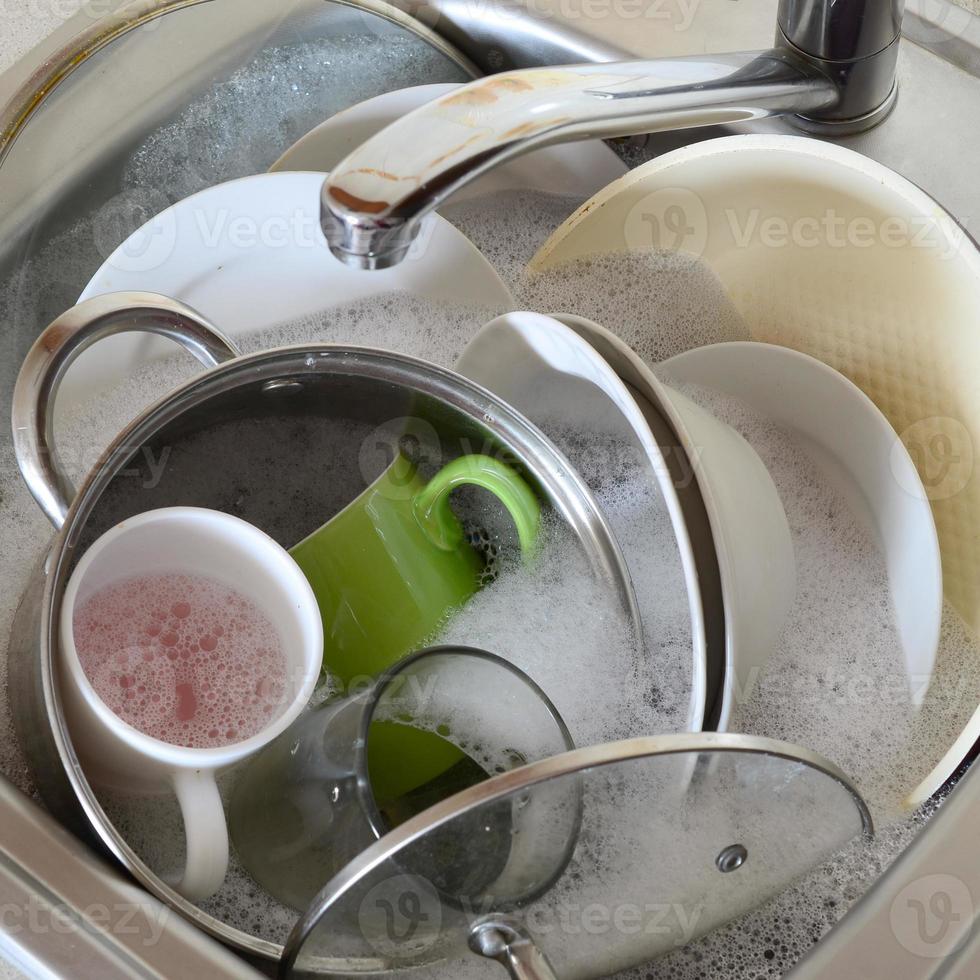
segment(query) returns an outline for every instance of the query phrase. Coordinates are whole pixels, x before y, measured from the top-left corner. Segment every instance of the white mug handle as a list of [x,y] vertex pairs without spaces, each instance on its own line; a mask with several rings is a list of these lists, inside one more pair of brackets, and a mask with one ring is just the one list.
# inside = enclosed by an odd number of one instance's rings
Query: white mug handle
[[226,876],[229,860],[229,840],[224,807],[217,787],[214,770],[187,770],[174,772],[171,779],[182,813],[186,842],[186,858],[184,874],[178,880],[170,882],[173,888],[189,901],[198,902],[210,897],[220,889]]

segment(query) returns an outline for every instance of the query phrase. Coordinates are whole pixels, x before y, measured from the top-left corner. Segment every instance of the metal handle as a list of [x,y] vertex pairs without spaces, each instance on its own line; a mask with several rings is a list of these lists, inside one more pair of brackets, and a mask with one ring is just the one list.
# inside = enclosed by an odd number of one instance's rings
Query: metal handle
[[17,377],[11,412],[14,448],[19,468],[32,495],[54,526],[61,528],[76,492],[60,461],[53,439],[53,406],[61,381],[73,361],[85,350],[103,338],[126,332],[142,332],[158,334],[176,342],[206,366],[211,367],[241,355],[235,344],[193,309],[172,298],[148,292],[119,292],[89,299],[66,311],[48,326],[31,348]]
[[524,927],[511,918],[502,916],[484,920],[476,924],[470,933],[469,944],[472,951],[497,961],[507,968],[512,980],[557,980],[555,973],[543,952],[537,947]]

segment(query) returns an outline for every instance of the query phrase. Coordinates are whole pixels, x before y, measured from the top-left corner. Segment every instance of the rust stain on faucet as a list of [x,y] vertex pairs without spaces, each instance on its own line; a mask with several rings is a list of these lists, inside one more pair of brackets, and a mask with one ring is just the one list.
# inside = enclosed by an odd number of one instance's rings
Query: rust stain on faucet
[[377,177],[381,179],[397,182],[402,179],[404,179],[393,173],[375,168],[364,167],[356,169],[349,173],[365,174]]
[[488,105],[498,101],[500,95],[509,92],[521,92],[533,90],[534,86],[527,80],[517,77],[497,77],[465,87],[458,92],[444,97],[442,101],[442,105]]
[[54,324],[41,335],[40,342],[44,350],[49,353],[53,353],[61,347],[70,337],[73,332],[72,328],[65,325]]
[[335,186],[329,186],[328,191],[329,195],[340,204],[353,210],[369,214],[376,214],[380,213],[389,207],[389,202],[367,200]]
[[502,141],[525,136],[544,130],[552,126],[559,125],[569,120],[568,117],[557,117],[548,120],[540,121],[529,121],[516,126],[500,135],[499,140]]
[[473,135],[455,147],[434,159],[428,164],[428,168],[435,168],[448,159],[461,151],[472,143],[481,139],[483,134],[478,133]]

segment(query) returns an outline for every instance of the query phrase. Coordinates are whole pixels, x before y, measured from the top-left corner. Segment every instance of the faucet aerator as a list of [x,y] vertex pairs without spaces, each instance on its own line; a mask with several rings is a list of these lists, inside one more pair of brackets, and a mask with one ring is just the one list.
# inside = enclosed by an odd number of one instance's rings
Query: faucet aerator
[[364,220],[362,216],[349,214],[326,199],[321,199],[320,225],[331,253],[340,261],[350,267],[365,270],[384,270],[397,265],[407,256],[418,230],[418,223],[407,223],[403,222]]

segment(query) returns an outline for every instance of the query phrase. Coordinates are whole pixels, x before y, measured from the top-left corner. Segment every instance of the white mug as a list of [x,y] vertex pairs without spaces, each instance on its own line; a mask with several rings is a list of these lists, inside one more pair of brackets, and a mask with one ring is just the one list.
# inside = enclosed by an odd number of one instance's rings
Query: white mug
[[[150,794],[173,788],[181,809],[186,840],[186,870],[173,887],[191,901],[201,901],[218,891],[227,873],[229,848],[226,818],[216,783],[216,772],[256,753],[286,729],[302,711],[312,695],[322,664],[323,630],[316,599],[305,576],[287,552],[261,530],[233,516],[201,508],[175,507],[146,512],[124,521],[104,534],[88,549],[70,576],[61,611],[61,682],[70,734],[86,775],[98,786]],[[261,731],[242,741],[214,748],[186,748],[147,736],[114,713],[97,694],[84,672],[74,642],[73,623],[75,607],[100,589],[142,573],[186,572],[216,580],[250,598],[278,629],[287,661],[285,710]]]

